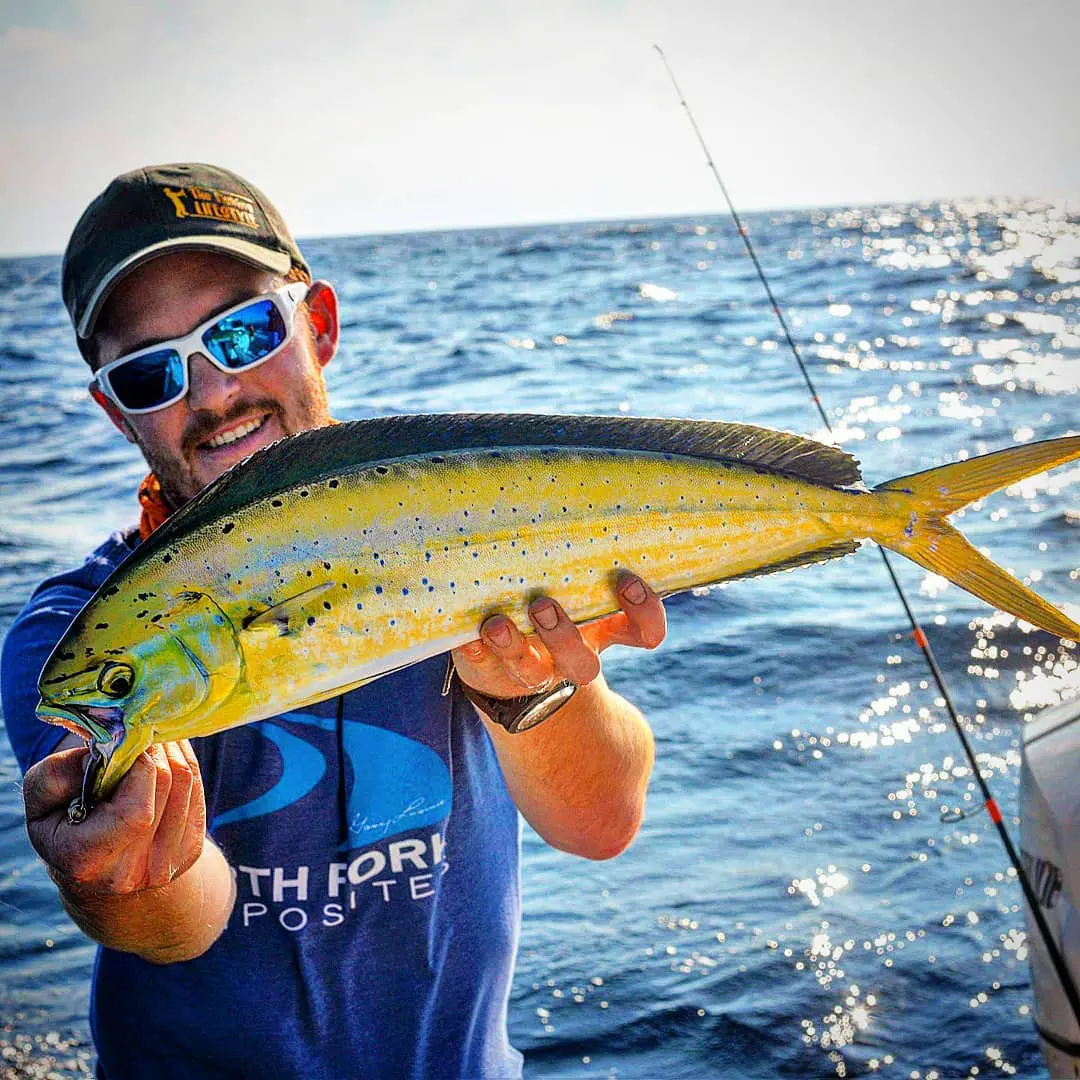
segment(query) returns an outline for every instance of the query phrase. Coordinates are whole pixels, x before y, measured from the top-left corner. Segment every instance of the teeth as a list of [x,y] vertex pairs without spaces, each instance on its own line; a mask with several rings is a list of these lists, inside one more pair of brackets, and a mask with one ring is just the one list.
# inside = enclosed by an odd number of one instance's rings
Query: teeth
[[209,440],[206,445],[212,448],[218,448],[234,442],[261,427],[263,420],[259,419],[247,422],[237,427],[220,434]]

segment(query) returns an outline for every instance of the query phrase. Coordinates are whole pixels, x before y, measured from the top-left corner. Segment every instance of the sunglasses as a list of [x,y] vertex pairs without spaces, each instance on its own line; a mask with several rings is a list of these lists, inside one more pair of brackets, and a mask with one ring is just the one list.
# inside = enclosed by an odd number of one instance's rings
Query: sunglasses
[[270,359],[290,341],[294,330],[296,309],[310,288],[305,282],[294,282],[257,298],[247,300],[212,318],[184,337],[165,341],[118,358],[98,370],[90,384],[90,389],[99,388],[126,414],[144,414],[166,408],[183,398],[189,390],[189,360],[192,353],[200,353],[224,373],[252,369]]

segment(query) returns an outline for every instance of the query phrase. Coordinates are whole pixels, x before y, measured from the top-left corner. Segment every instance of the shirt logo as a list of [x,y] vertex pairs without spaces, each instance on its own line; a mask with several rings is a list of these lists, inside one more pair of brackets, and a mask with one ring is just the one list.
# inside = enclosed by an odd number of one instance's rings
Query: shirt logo
[[[450,814],[452,800],[452,782],[448,768],[437,753],[425,745],[394,732],[360,722],[345,720],[342,727],[342,744],[351,766],[352,781],[347,800],[348,838],[338,850],[366,847],[403,833],[438,824]],[[326,772],[326,760],[320,751],[298,735],[267,720],[251,725],[252,729],[273,742],[281,755],[282,775],[269,790],[245,804],[217,815],[211,825],[211,831],[229,823],[256,818],[283,810],[302,799],[314,789]],[[299,712],[283,713],[278,719],[290,725],[315,727],[331,731],[336,727],[335,719]]]
[[[435,750],[395,732],[359,722],[343,720],[341,743],[351,766],[352,780],[347,799],[348,838],[337,847],[336,857],[326,865],[233,866],[238,898],[231,925],[238,933],[276,924],[289,933],[330,930],[347,924],[356,912],[370,911],[372,906],[414,904],[436,896],[439,881],[449,868],[445,836],[439,829],[452,808],[452,782],[449,770]],[[243,804],[215,816],[210,831],[231,823],[248,821],[284,810],[311,794],[327,772],[325,753],[288,728],[296,726],[335,731],[336,719],[293,711],[249,727],[272,742],[281,756],[281,774],[267,791]]]
[[247,196],[212,188],[183,187],[175,188],[163,186],[160,191],[172,204],[176,218],[183,219],[191,217],[231,222],[255,230],[260,228],[254,201]]

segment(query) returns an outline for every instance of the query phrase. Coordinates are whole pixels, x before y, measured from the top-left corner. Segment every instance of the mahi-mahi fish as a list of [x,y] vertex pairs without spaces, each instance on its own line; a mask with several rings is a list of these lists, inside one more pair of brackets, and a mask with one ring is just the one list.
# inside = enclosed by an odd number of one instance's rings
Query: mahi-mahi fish
[[1080,435],[1030,443],[891,480],[868,491],[850,454],[798,435],[737,423],[629,418],[463,414],[370,419],[300,433],[264,448],[222,475],[169,520],[121,564],[74,619],[40,674],[38,716],[83,736],[103,762],[91,783],[92,802],[107,797],[143,749],[153,743],[208,734],[314,703],[476,638],[481,620],[498,611],[528,627],[527,606],[537,595],[553,595],[579,624],[618,610],[614,582],[627,569],[645,578],[660,595],[814,563],[850,553],[866,538],[895,551],[1005,611],[1060,637],[1080,641],[1080,626],[980,553],[945,518],[998,488],[1080,457]]

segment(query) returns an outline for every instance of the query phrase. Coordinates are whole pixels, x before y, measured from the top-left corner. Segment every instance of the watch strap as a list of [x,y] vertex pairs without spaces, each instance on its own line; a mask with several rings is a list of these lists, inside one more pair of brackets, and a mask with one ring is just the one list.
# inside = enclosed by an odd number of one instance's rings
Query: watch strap
[[456,671],[451,657],[447,678],[447,689],[455,675],[465,697],[493,721],[503,727],[512,735],[535,727],[555,713],[573,696],[577,689],[576,684],[565,680],[539,693],[511,698],[497,698],[482,693],[467,685]]

